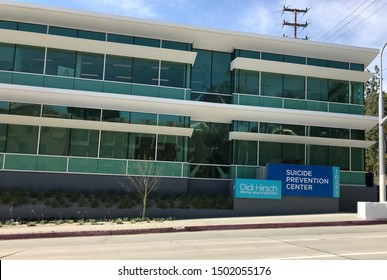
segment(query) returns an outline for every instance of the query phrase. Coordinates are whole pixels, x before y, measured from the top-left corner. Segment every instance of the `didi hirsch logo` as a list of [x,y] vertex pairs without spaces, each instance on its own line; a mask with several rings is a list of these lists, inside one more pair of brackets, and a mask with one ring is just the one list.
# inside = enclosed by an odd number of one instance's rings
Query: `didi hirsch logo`
[[236,197],[247,198],[258,198],[277,199],[281,198],[281,181],[265,180],[259,180],[241,179],[237,179],[236,182]]

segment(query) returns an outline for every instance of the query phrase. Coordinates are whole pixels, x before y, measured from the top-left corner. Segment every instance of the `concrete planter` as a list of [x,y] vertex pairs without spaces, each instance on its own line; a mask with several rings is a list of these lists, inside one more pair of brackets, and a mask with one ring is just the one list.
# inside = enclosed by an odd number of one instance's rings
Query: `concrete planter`
[[368,220],[383,219],[387,219],[387,202],[358,202],[358,218],[361,219]]

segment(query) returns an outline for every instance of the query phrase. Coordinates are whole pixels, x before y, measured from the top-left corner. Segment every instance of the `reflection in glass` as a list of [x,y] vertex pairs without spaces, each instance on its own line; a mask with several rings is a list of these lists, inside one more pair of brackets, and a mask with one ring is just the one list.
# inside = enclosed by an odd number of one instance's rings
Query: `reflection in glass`
[[15,56],[14,71],[21,72],[35,73],[39,74],[43,74],[44,60],[45,52],[44,48],[40,47],[36,47],[17,45],[16,47]]
[[125,159],[127,158],[128,146],[128,133],[122,132],[102,131],[101,136],[100,153],[99,157],[102,158],[114,158]]
[[55,49],[47,49],[47,53],[46,74],[51,75],[71,77],[74,77],[75,73],[76,52],[72,51],[61,50]]
[[94,157],[97,157],[98,153],[98,149],[99,131],[94,130],[80,129],[71,129],[70,156]]
[[283,95],[283,76],[285,75],[279,74],[262,72],[261,91],[261,95],[265,96],[282,97]]
[[129,159],[148,160],[154,160],[155,158],[156,139],[156,135],[152,134],[130,133],[129,136],[129,144],[128,157]]
[[132,72],[133,70],[132,63],[133,65],[133,59],[128,57],[123,57],[117,56],[107,55],[106,59],[105,80],[124,82],[128,83],[132,82],[133,76]]
[[103,63],[104,59],[102,54],[84,53],[77,53],[76,72],[76,77],[90,79],[97,79],[102,80],[103,68]]
[[0,70],[13,71],[14,61],[15,46],[14,45],[1,43],[0,46]]
[[53,155],[68,156],[69,148],[70,130],[69,128],[49,127],[42,127],[41,130],[40,139],[39,154],[49,155]]
[[19,125],[9,124],[8,126],[6,146],[6,153],[19,153],[32,154],[36,154],[37,150],[38,138],[38,130],[39,130],[38,126],[23,125]]
[[158,135],[157,158],[157,160],[164,161],[172,161],[185,162],[186,160],[186,156],[185,158],[186,152],[187,142],[185,137],[177,136]]

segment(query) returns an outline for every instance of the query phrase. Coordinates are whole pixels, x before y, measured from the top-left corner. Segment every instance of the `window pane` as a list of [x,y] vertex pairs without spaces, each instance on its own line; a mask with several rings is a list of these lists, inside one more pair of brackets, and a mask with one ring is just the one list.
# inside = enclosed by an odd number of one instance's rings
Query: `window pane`
[[285,55],[284,58],[284,62],[299,64],[306,64],[306,58],[304,57],[295,56]]
[[96,157],[98,153],[98,149],[99,131],[94,130],[78,129],[71,129],[70,156]]
[[79,30],[78,33],[78,38],[81,38],[94,40],[105,41],[106,38],[106,34],[105,33],[82,30]]
[[18,26],[18,30],[23,31],[31,32],[40,33],[46,34],[47,32],[47,26],[45,25],[34,24],[28,23],[19,23]]
[[41,105],[37,104],[21,103],[10,102],[10,109],[9,113],[13,115],[20,115],[31,116],[35,116],[40,117]]
[[101,136],[100,158],[116,158],[125,159],[127,158],[128,146],[128,133],[122,132],[121,132],[102,131]]
[[268,53],[262,52],[261,57],[263,60],[280,61],[282,62],[284,60],[284,56],[280,54]]
[[261,53],[259,52],[254,51],[240,50],[235,50],[235,56],[238,57],[242,57],[256,59],[260,59]]
[[43,109],[42,116],[45,117],[58,118],[71,119],[72,117],[72,109],[71,107],[61,106],[47,105],[43,105]]
[[340,167],[340,170],[349,170],[350,168],[350,157],[349,152],[350,154],[350,149],[346,147],[329,147],[329,166],[335,166]]
[[281,124],[269,123],[260,123],[260,133],[276,134],[285,135],[294,135],[305,136],[305,127],[300,125]]
[[312,58],[308,58],[307,60],[307,64],[310,65],[318,66],[322,67],[326,67],[328,66],[328,62],[329,61],[320,59]]
[[63,76],[74,77],[75,73],[76,52],[63,50],[53,49],[48,49],[47,53],[46,74],[51,75]]
[[234,121],[233,126],[234,124],[234,131],[243,132],[258,132],[258,123],[256,122],[238,121]]
[[352,129],[351,132],[351,139],[358,140],[365,140],[365,131],[363,130],[356,130]]
[[359,71],[363,72],[364,70],[364,66],[363,64],[351,63],[350,66],[350,70]]
[[186,87],[185,83],[186,79],[186,65],[184,64],[179,63],[169,62],[162,61],[161,66],[161,70],[160,85],[163,86],[177,87],[184,88]]
[[257,142],[253,141],[242,141],[236,140],[238,141],[234,141],[234,164],[241,165],[251,165],[256,166],[257,164],[257,152],[258,146]]
[[133,60],[133,77],[132,81],[133,83],[144,84],[157,85],[158,83],[159,66],[159,62],[155,60],[151,60],[135,58]]
[[305,77],[302,76],[284,75],[284,93],[283,97],[289,98],[304,99],[305,99]]
[[308,163],[309,165],[313,165],[328,166],[329,164],[329,151],[328,146],[322,146],[314,145],[310,145],[308,149]]
[[5,152],[6,146],[7,127],[7,124],[0,124],[0,152]]
[[263,142],[259,142],[259,148],[260,160],[259,162],[260,166],[264,166],[268,163],[273,163],[294,164],[305,164],[305,144],[295,144],[279,143]]
[[308,78],[308,99],[311,100],[324,101],[328,101],[328,81],[327,79],[313,78]]
[[16,47],[14,71],[23,72],[43,74],[44,59],[45,53],[44,48],[17,45]]
[[159,135],[158,138],[157,160],[164,161],[172,161],[185,162],[186,160],[186,149],[187,145],[186,143],[187,141],[185,137],[173,136]]
[[49,34],[62,36],[73,37],[77,37],[78,35],[78,30],[74,29],[59,27],[54,26],[50,26],[49,29]]
[[156,114],[144,113],[140,113],[135,112],[131,113],[131,123],[136,124],[155,125],[157,125],[157,116]]
[[190,44],[186,43],[177,42],[169,41],[164,41],[163,39],[162,44],[162,48],[173,49],[177,50],[190,51]]
[[364,162],[365,154],[364,149],[360,148],[351,148],[351,170],[354,171],[364,171],[365,165],[365,160]]
[[269,96],[282,97],[283,95],[283,76],[285,76],[281,74],[267,73],[263,72],[262,75],[261,95],[265,96]]
[[107,37],[107,41],[119,43],[130,44],[134,44],[134,38],[132,36],[128,36],[115,34],[108,34]]
[[104,59],[103,55],[98,54],[84,53],[78,53],[77,55],[76,72],[76,77],[91,79],[102,79],[103,67],[103,63]]
[[189,118],[187,117],[182,116],[164,115],[160,114],[159,117],[159,121],[158,125],[160,126],[179,127],[188,127],[189,125]]
[[115,56],[107,55],[106,59],[105,80],[117,81],[122,82],[132,82],[132,76],[133,76],[132,72],[133,68],[132,69],[133,60],[132,58],[126,57]]
[[250,71],[244,70],[238,70],[237,72],[237,76],[236,81],[237,79],[237,85],[236,92],[246,94],[258,95],[259,93],[259,72]]
[[151,160],[155,159],[155,157],[156,135],[150,134],[129,133],[129,141],[128,158],[131,159],[147,160]]
[[10,21],[0,20],[0,28],[3,29],[17,30],[18,23],[16,22]]
[[100,121],[101,111],[100,109],[96,109],[80,108],[72,108],[72,118],[75,119],[87,120]]
[[328,67],[340,69],[343,69],[348,70],[349,68],[349,63],[345,62],[337,61],[328,61]]
[[322,127],[315,127],[311,126],[309,129],[309,135],[315,137],[335,138],[342,139],[349,139],[349,129],[332,128]]
[[358,82],[351,82],[351,104],[365,105],[364,104],[364,83]]
[[10,104],[9,102],[1,101],[0,102],[0,114],[9,114],[9,110]]
[[210,92],[211,88],[211,58],[212,56],[211,51],[201,50],[193,50],[198,53],[194,64],[192,68],[192,90],[195,91],[206,92]]
[[0,44],[0,70],[12,71],[13,70],[14,60],[15,46],[10,44]]
[[231,54],[229,53],[215,52],[214,50],[213,54],[212,69],[212,81],[211,92],[222,93],[227,94],[231,93],[231,75],[230,68],[231,58]]
[[70,128],[48,127],[42,127],[41,130],[40,141],[39,154],[50,155],[55,155],[68,156],[69,146],[70,132]]
[[102,121],[113,122],[129,123],[130,121],[130,112],[124,111],[105,110],[103,110],[103,112]]
[[349,101],[349,82],[337,80],[329,80],[329,94],[328,92],[329,101],[331,102],[348,103]]
[[135,37],[134,40],[134,44],[136,45],[140,45],[154,47],[160,48],[160,40],[156,39],[144,38],[139,37]]
[[9,124],[8,127],[7,136],[6,153],[19,153],[32,154],[36,154],[37,151],[38,133],[39,128],[36,126],[23,125],[19,125]]

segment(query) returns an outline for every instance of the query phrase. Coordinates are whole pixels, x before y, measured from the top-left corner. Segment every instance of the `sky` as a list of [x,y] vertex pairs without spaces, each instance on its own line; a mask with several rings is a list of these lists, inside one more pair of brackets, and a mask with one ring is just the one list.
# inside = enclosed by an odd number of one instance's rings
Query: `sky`
[[[308,28],[298,28],[298,38],[304,38],[308,36],[310,41],[315,41],[381,49],[387,41],[387,22],[384,18],[387,14],[387,0],[64,0],[12,0],[16,2],[32,3],[55,7],[61,7],[85,11],[104,13],[181,24],[210,28],[256,33],[275,36],[286,36],[293,37],[293,27],[282,26],[283,21],[294,22],[294,14],[282,11],[284,6],[293,9],[310,9],[306,14],[298,14],[297,23],[309,23]],[[380,65],[380,56],[368,67],[372,72],[375,64]],[[387,70],[387,57],[386,49],[383,59],[383,70]]]

